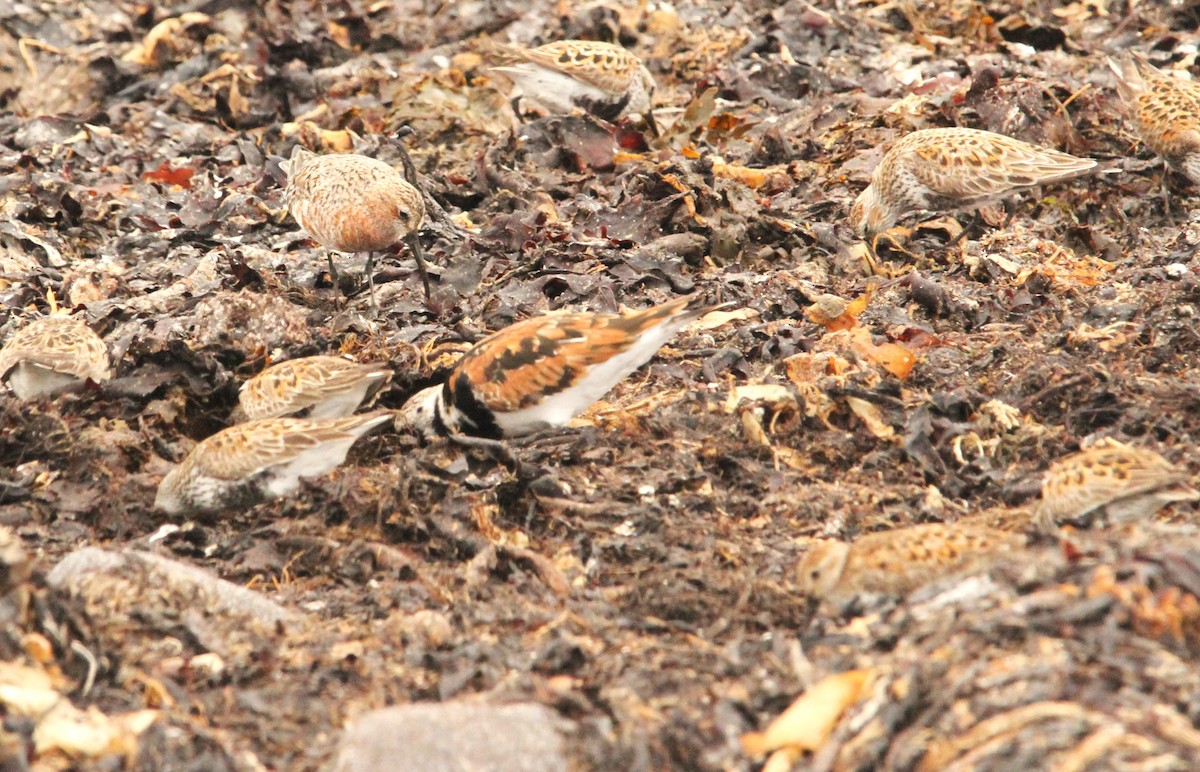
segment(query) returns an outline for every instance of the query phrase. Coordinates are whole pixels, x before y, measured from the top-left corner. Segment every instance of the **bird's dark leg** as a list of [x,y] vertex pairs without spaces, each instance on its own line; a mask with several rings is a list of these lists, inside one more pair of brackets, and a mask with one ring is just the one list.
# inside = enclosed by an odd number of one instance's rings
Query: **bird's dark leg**
[[977,224],[980,218],[980,214],[978,210],[975,210],[970,221],[946,246],[947,250],[956,246],[965,237],[969,230]]
[[548,427],[532,433],[510,440],[509,443],[514,447],[528,447],[542,440],[550,438],[568,438],[579,435],[579,430],[574,428],[566,427]]
[[460,446],[485,450],[514,474],[518,473],[520,469],[520,464],[506,444],[499,440],[476,437],[452,432],[447,434],[447,438]]
[[374,280],[374,268],[375,252],[369,252],[365,269],[369,292],[369,298],[370,306],[374,311],[378,311],[378,306],[375,293]]
[[419,240],[415,234],[410,234],[406,239],[407,244],[415,259],[418,270],[420,274],[426,301],[430,299],[431,293],[429,277],[425,263],[422,249]]
[[333,260],[332,251],[326,250],[327,261],[330,278],[332,284],[335,292],[334,297],[334,303],[336,308],[343,307],[349,296],[345,294],[341,287],[339,275],[337,271]]
[[661,137],[661,132],[654,118],[652,109],[647,109],[645,114],[643,117],[647,126],[651,133],[653,139],[657,139]]
[[338,286],[338,275],[333,260],[331,250],[326,250],[329,274],[330,274],[330,280],[336,289]]
[[1161,179],[1161,193],[1163,202],[1164,214],[1168,224],[1174,226],[1175,222],[1171,207],[1171,196],[1169,186],[1169,179],[1170,169],[1164,160],[1163,165],[1163,171]]

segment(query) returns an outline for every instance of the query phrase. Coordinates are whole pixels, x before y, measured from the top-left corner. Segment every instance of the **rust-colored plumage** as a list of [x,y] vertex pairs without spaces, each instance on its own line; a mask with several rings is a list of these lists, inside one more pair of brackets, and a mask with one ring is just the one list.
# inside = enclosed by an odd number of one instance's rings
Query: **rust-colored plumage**
[[[288,209],[298,224],[327,250],[368,253],[367,276],[374,304],[373,269],[375,253],[389,249],[402,241],[408,245],[418,263],[428,296],[428,282],[416,233],[422,226],[425,216],[424,201],[421,194],[401,173],[382,161],[357,154],[316,155],[297,145],[285,167],[288,179],[285,194]],[[331,275],[336,276],[332,256],[328,256]]]
[[442,386],[431,387],[412,397],[402,412],[416,429],[427,434],[441,433],[470,434],[487,437],[515,436],[566,424],[652,356],[672,336],[688,322],[717,307],[704,304],[697,296],[689,296],[629,314],[580,313],[549,315],[518,322],[482,340],[464,355]]

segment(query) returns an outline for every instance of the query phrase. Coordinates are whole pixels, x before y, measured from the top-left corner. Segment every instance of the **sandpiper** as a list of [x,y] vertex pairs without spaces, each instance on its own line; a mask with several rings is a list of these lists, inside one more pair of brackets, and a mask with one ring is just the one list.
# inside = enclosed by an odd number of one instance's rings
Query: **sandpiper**
[[361,364],[336,356],[310,356],[280,362],[264,370],[243,384],[239,393],[239,405],[230,419],[237,421],[282,417],[303,417],[315,419],[342,417],[353,414],[363,402],[378,392],[393,374],[389,367],[376,364]]
[[852,542],[829,540],[816,542],[810,546],[796,568],[797,589],[804,594],[834,603],[843,603],[859,593],[870,592],[903,595],[946,575],[985,570],[1004,554],[1023,546],[1027,540],[1023,535],[976,525],[931,523],[866,534]]
[[88,380],[98,383],[110,379],[112,375],[107,347],[98,335],[80,319],[62,314],[40,317],[14,333],[0,350],[0,379],[5,379],[16,396],[25,401],[44,398],[81,385]]
[[1003,198],[1017,189],[1071,179],[1094,168],[1095,161],[1040,147],[996,133],[966,128],[935,128],[909,133],[894,143],[874,171],[871,182],[854,201],[849,216],[849,223],[860,238],[872,237],[888,229],[909,213],[971,210]]
[[361,436],[394,417],[390,410],[340,418],[316,420],[295,418],[275,418],[234,425],[200,442],[183,461],[166,475],[159,485],[155,501],[156,508],[173,515],[188,514],[251,506],[263,500],[292,494],[299,487],[300,479],[323,475],[342,463],[351,447]]
[[[427,299],[430,293],[429,281],[417,233],[424,223],[425,207],[421,192],[406,180],[402,174],[383,161],[356,154],[337,154],[317,155],[297,145],[283,168],[288,177],[284,197],[290,212],[300,227],[329,251],[368,253],[366,272],[372,306],[375,306],[373,267],[376,253],[390,248],[402,241],[407,244],[416,261]],[[332,255],[327,253],[331,278],[337,280]]]
[[1170,503],[1200,499],[1200,493],[1189,485],[1189,473],[1171,463],[1154,451],[1129,445],[1110,438],[1104,438],[1092,446],[1054,462],[1044,474],[1041,499],[1034,512],[1034,521],[1042,531],[1052,532],[1062,524],[1088,525],[1098,521],[1110,524],[1148,518]]
[[504,63],[491,69],[509,77],[525,96],[554,114],[567,114],[577,107],[609,122],[635,113],[650,120],[651,99],[655,88],[654,79],[639,58],[619,45],[595,41],[577,40],[562,40],[531,49],[497,45],[497,56]]

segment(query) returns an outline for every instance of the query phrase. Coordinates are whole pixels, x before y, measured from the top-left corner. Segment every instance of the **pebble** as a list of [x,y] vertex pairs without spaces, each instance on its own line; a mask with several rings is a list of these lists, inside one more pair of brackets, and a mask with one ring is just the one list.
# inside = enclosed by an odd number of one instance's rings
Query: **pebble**
[[467,772],[471,770],[488,770],[492,772],[559,772],[568,769],[560,729],[567,723],[550,709],[538,704],[491,705],[478,703],[448,702],[403,705],[376,710],[360,716],[344,732],[333,772],[374,772],[385,769],[391,772]]

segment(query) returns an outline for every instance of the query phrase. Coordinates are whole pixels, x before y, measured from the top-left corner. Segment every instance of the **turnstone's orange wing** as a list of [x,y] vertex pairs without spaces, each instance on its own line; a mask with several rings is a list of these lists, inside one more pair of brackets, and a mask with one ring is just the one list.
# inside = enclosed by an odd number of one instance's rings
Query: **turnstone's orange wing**
[[463,379],[467,381],[474,397],[495,412],[512,412],[536,405],[546,397],[570,388],[586,377],[590,369],[609,360],[634,346],[644,333],[666,321],[685,315],[695,317],[708,311],[695,296],[690,296],[629,314],[597,314],[579,313],[533,318],[510,326],[481,341],[461,359],[446,383],[452,402],[456,402]]

